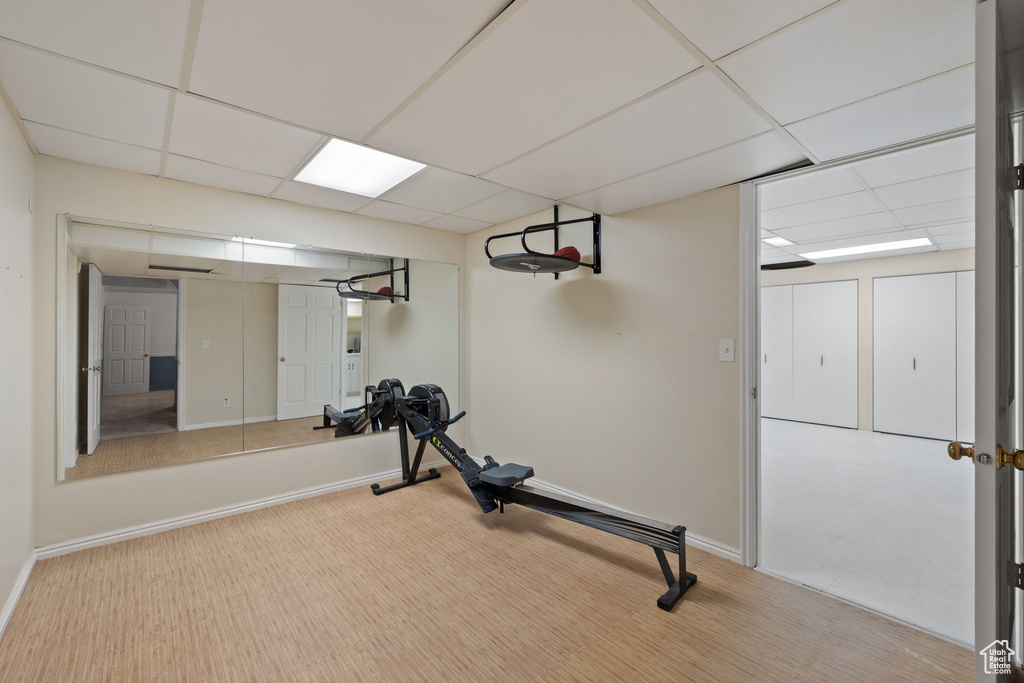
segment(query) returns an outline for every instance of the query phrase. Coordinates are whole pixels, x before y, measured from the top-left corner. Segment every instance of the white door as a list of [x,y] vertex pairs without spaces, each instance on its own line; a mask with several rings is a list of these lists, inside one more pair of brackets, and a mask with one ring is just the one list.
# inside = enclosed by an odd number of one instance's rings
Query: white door
[[956,439],[965,443],[974,443],[975,377],[975,308],[974,304],[975,292],[975,276],[973,271],[957,272],[956,337],[957,396],[956,401]]
[[858,422],[858,281],[842,281],[818,284],[822,291],[823,349],[822,377],[824,398],[822,423],[851,428],[857,428]]
[[779,286],[761,288],[761,347],[762,355],[761,388],[761,416],[782,419],[793,419],[793,318],[792,285]]
[[956,335],[950,328],[951,322],[956,320],[956,276],[954,272],[909,277],[913,284],[913,329],[912,333],[913,351],[912,366],[914,370],[912,399],[913,417],[911,429],[905,434],[950,440],[956,439]]
[[342,334],[343,301],[332,288],[293,285],[279,285],[278,382],[277,420],[284,420],[321,415],[326,404],[341,405],[341,369],[344,341]]
[[793,419],[806,422],[819,423],[823,422],[824,383],[823,378],[824,353],[823,340],[823,288],[817,284],[793,286],[793,334],[794,398]]
[[[1015,398],[1015,308],[1021,300],[1014,283],[1014,241],[1013,150],[1010,115],[1011,87],[1004,62],[1000,13],[1009,9],[1009,3],[998,0],[987,0],[979,4],[976,11],[975,93],[976,97],[976,221],[975,286],[976,333],[975,486],[975,638],[976,652],[1011,639],[1015,603],[1012,585],[1014,554],[1014,467],[998,463],[997,445],[1012,452],[1017,444],[1014,432],[1021,404]],[[976,680],[994,681],[1008,678],[985,670],[988,659],[980,651],[976,656]],[[1019,23],[1007,22],[1008,35],[1019,41]],[[1012,86],[1020,97],[1024,84],[1017,82]]]
[[87,454],[93,454],[100,440],[101,403],[104,360],[103,345],[103,317],[104,309],[102,279],[102,273],[95,265],[89,264],[88,295],[88,364],[85,375],[87,385],[86,432]]
[[149,392],[149,367],[151,310],[147,307],[131,306],[107,306],[105,310],[104,337],[103,395]]
[[907,433],[913,423],[912,401],[914,376],[913,359],[913,278],[909,277],[875,278],[873,285],[873,414],[874,431],[895,433]]

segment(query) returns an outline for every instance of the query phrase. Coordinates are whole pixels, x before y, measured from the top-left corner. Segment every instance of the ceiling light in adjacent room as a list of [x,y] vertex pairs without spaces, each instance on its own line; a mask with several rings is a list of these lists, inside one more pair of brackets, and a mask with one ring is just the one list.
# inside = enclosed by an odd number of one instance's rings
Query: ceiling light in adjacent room
[[373,149],[338,139],[331,139],[304,167],[294,178],[298,181],[374,198],[421,170],[425,165]]
[[932,242],[927,237],[907,240],[897,241],[834,249],[798,254],[803,258],[811,260],[832,258],[870,253],[891,251],[932,246]]
[[772,237],[763,239],[763,242],[772,246],[779,247],[790,246],[795,243],[780,236],[776,236]]

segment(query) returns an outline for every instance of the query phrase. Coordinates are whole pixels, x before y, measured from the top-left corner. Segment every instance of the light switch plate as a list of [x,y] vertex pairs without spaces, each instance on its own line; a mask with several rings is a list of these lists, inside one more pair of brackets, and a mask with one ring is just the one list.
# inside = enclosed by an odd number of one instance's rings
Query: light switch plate
[[720,339],[719,344],[719,360],[722,362],[734,362],[734,339]]

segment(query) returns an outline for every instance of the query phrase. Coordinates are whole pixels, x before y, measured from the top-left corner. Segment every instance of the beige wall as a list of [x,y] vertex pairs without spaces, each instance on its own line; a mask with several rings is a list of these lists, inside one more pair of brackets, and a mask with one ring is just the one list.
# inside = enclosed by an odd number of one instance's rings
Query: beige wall
[[[342,250],[392,255],[461,264],[465,255],[462,235],[150,177],[46,157],[36,157],[34,273],[22,256],[18,268],[19,277],[34,279],[34,357],[31,381],[35,421],[18,411],[19,424],[34,423],[35,545],[45,545],[258,499],[391,469],[398,465],[396,433],[356,438],[60,483],[55,483],[55,334],[56,294],[55,253],[56,217],[63,213],[112,220],[315,245]],[[30,494],[27,482],[17,483],[26,499]]]
[[[499,461],[533,465],[538,478],[626,509],[667,522],[683,524],[693,533],[735,548],[740,542],[740,376],[738,363],[718,362],[719,339],[739,337],[739,189],[733,186],[603,219],[603,271],[599,276],[582,269],[554,282],[553,277],[511,273],[489,267],[483,248],[485,237],[551,219],[550,211],[470,235],[467,241],[469,391],[467,399],[471,452],[478,457],[489,454]],[[587,259],[591,250],[589,231],[578,227],[565,229],[562,245],[575,244]],[[518,249],[513,240],[505,248]],[[501,242],[492,245],[501,254]]]
[[244,352],[244,410],[246,420],[276,417],[277,408],[278,340],[278,288],[277,284],[247,283],[245,287]]
[[[0,432],[3,445],[0,449],[0,611],[6,603],[19,575],[32,553],[33,519],[32,461],[34,412],[31,397],[35,388],[31,369],[36,347],[32,339],[33,297],[32,218],[30,207],[33,192],[34,158],[6,105],[0,102],[0,260],[0,306],[4,323],[0,332]],[[54,477],[55,465],[51,456],[50,474]],[[53,417],[52,407],[43,414]]]
[[[766,286],[848,280],[858,280],[858,421],[860,430],[872,430],[873,400],[872,392],[873,378],[873,278],[967,270],[974,270],[974,249],[930,252],[901,256],[847,261],[828,264],[820,264],[807,268],[773,271],[761,271],[762,286]],[[761,320],[762,325],[771,324],[770,321]]]
[[375,384],[381,379],[394,377],[402,380],[406,390],[417,384],[427,383],[439,385],[444,391],[454,412],[460,411],[459,352],[459,268],[455,265],[414,260],[410,262],[410,301],[391,304],[387,302],[370,302],[364,305],[368,330],[365,339],[368,362],[368,381]]

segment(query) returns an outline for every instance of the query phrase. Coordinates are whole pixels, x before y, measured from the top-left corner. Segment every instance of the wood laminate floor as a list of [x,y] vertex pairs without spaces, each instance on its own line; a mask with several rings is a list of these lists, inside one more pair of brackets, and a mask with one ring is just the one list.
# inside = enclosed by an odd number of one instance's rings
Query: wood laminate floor
[[375,498],[365,486],[38,562],[0,644],[0,681],[760,681],[971,681],[973,653],[827,597],[696,550],[689,550],[690,568],[700,579],[670,614],[656,608],[655,599],[665,589],[653,552],[645,546],[520,507],[483,515],[455,472],[445,467],[441,479]]

